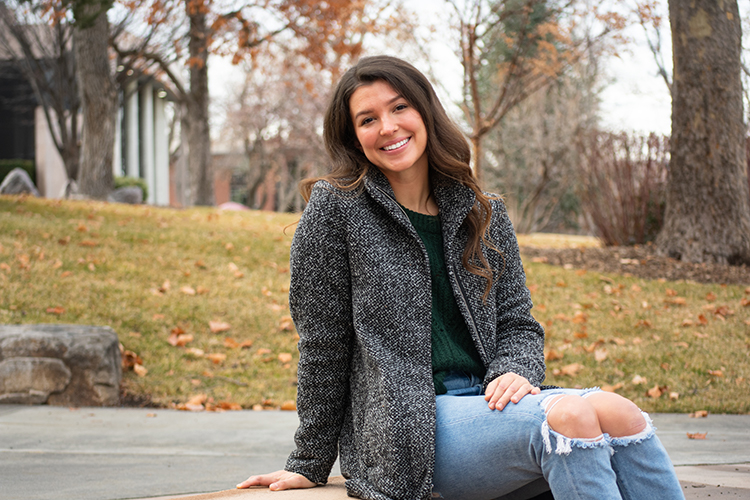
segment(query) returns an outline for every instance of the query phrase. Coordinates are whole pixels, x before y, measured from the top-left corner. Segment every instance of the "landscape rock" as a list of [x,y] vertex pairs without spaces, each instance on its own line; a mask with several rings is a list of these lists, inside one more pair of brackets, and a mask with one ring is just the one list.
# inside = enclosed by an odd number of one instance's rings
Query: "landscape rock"
[[20,168],[13,168],[7,175],[0,185],[0,194],[9,195],[13,195],[30,194],[39,198],[40,194],[27,172]]
[[66,406],[111,406],[119,404],[119,387],[122,375],[118,336],[111,328],[79,325],[51,324],[33,325],[0,325],[0,403],[48,404]]
[[13,357],[0,362],[0,402],[18,404],[39,404],[47,402],[50,394],[63,391],[68,385],[71,379],[71,372],[60,359],[41,357]]
[[126,186],[115,190],[110,193],[107,198],[107,201],[116,203],[137,204],[141,204],[143,201],[143,190],[137,186]]

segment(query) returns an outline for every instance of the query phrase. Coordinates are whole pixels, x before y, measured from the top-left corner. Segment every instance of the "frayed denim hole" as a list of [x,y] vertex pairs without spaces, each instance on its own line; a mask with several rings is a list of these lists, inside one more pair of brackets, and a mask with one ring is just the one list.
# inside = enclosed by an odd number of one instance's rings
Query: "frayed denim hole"
[[656,429],[649,415],[646,412],[640,411],[646,423],[646,427],[640,432],[631,436],[615,437],[610,437],[610,444],[613,446],[620,446],[624,447],[633,444],[638,444],[653,437]]

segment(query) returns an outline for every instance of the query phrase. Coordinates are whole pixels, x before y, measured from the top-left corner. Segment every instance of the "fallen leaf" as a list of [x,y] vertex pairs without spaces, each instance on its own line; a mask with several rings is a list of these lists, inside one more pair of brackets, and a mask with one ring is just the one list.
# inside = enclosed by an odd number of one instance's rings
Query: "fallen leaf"
[[196,357],[203,357],[205,353],[202,349],[196,348],[187,348],[185,352],[190,355]]
[[687,435],[688,439],[703,440],[707,439],[707,432],[705,433],[687,433]]
[[186,403],[186,404],[191,405],[203,405],[207,400],[208,399],[207,394],[202,393],[192,396]]
[[161,320],[165,319],[165,315],[163,314],[157,314],[159,313],[155,314],[152,317],[153,320]]
[[238,266],[233,262],[230,262],[228,265],[229,270],[233,272],[235,272],[239,270]]
[[681,342],[675,342],[674,345],[678,347],[689,348],[689,344],[683,341]]
[[180,288],[180,292],[187,295],[192,295],[190,296],[196,295],[196,290],[190,286],[184,286]]
[[675,401],[679,399],[679,393],[675,392],[670,392],[669,395],[669,399]]
[[76,231],[81,232],[86,232],[88,231],[87,227],[83,224],[82,223],[77,226]]
[[662,388],[657,385],[656,385],[647,391],[647,395],[652,398],[660,398],[663,393],[664,392]]
[[224,401],[220,401],[222,402],[217,403],[217,407],[223,410],[230,411],[237,411],[242,410],[242,406],[240,404],[232,402]]
[[706,296],[706,300],[709,302],[711,302],[715,301],[717,297],[713,292],[709,292]]
[[290,331],[294,328],[294,324],[292,319],[291,316],[285,316],[280,319],[279,325],[279,329],[282,331]]
[[690,319],[685,319],[681,324],[682,327],[688,327],[693,326],[696,324]]
[[583,339],[588,338],[588,334],[584,332],[575,332],[574,335],[575,338],[579,339]]
[[698,322],[702,325],[706,325],[708,324],[708,320],[705,315],[701,314],[698,317]]
[[560,374],[573,377],[577,375],[577,374],[584,366],[578,363],[574,363],[563,366],[560,370]]
[[232,349],[240,347],[240,343],[239,343],[235,340],[229,337],[225,337],[224,342],[224,346],[228,348]]
[[677,292],[675,290],[667,288],[665,292],[666,292],[666,295],[672,297],[677,296]]
[[209,328],[212,333],[218,333],[222,332],[227,331],[231,328],[231,325],[225,322],[219,321],[209,321]]
[[264,348],[259,348],[256,353],[259,355],[264,355],[271,354],[272,351],[270,349]]
[[611,338],[611,342],[617,344],[615,345],[623,346],[626,344],[625,340],[616,337],[612,339]]
[[594,353],[595,361],[599,363],[603,362],[607,359],[608,353],[606,349],[596,349]]
[[184,334],[186,333],[179,334],[171,333],[166,341],[171,345],[177,347],[183,347],[194,340],[194,336],[191,334]]
[[253,341],[251,340],[248,340],[241,342],[240,347],[242,349],[250,348],[253,344]]
[[203,260],[199,260],[194,263],[195,267],[201,269],[206,269],[207,267]]
[[288,363],[292,361],[292,354],[290,353],[280,353],[278,356],[279,361],[283,363]]
[[46,312],[49,314],[61,315],[65,312],[65,308],[57,306],[59,307],[51,307],[46,309]]
[[724,377],[724,374],[722,370],[708,370],[708,373],[713,376],[718,377]]
[[142,365],[143,361],[135,352],[121,348],[121,365],[123,370],[126,371],[132,370],[136,364]]
[[148,373],[148,371],[143,365],[139,364],[135,364],[133,368],[133,371],[140,377],[145,377]]
[[92,240],[84,240],[79,243],[79,246],[86,247],[94,247],[98,246],[98,243]]
[[647,383],[647,379],[646,378],[639,375],[635,375],[632,380],[631,382],[635,385],[645,384]]
[[740,303],[742,307],[746,307],[750,306],[750,300],[747,300],[749,299],[743,297],[740,301]]
[[579,324],[586,323],[588,318],[587,314],[581,311],[577,311],[572,319],[572,322],[575,323]]
[[606,392],[615,392],[619,389],[621,389],[625,385],[621,382],[618,383],[614,385],[602,385],[600,389]]
[[705,418],[708,416],[709,412],[706,410],[700,410],[689,414],[690,419],[691,418]]
[[564,353],[559,352],[553,349],[550,349],[545,355],[545,361],[553,361],[561,359],[564,357]]
[[681,297],[675,297],[673,298],[669,298],[664,300],[665,303],[671,305],[676,305],[681,306],[686,305],[687,301],[685,298]]
[[652,327],[652,323],[648,320],[644,319],[643,320],[639,320],[636,324],[636,327],[650,328]]
[[197,286],[196,289],[196,293],[199,295],[207,294],[209,291],[209,289],[202,286]]
[[213,354],[209,354],[205,355],[206,358],[210,360],[215,364],[219,364],[223,363],[226,359],[226,354],[220,353],[211,353]]
[[155,413],[150,413],[146,414],[146,417],[149,418],[156,418],[157,416],[157,414]]
[[283,411],[296,411],[297,407],[294,401],[286,401],[281,405],[280,409]]

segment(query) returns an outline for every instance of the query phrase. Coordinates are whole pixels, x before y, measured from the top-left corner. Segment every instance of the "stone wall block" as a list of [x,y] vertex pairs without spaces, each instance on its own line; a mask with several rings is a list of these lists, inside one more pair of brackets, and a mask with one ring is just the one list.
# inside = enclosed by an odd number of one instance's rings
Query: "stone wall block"
[[[48,404],[67,406],[111,406],[119,404],[119,388],[122,375],[119,345],[116,333],[110,327],[96,327],[81,325],[66,325],[62,324],[46,325],[0,325],[0,364],[7,361],[29,358],[53,358],[62,362],[70,374],[69,381],[64,389],[57,392],[51,392],[45,400]],[[0,402],[12,402],[20,392],[3,389],[0,393]],[[9,383],[15,382],[0,382],[0,390]]]
[[63,391],[68,385],[71,380],[71,372],[60,359],[37,357],[13,357],[0,362],[0,401],[9,399],[18,404],[36,404],[46,402],[52,393]]

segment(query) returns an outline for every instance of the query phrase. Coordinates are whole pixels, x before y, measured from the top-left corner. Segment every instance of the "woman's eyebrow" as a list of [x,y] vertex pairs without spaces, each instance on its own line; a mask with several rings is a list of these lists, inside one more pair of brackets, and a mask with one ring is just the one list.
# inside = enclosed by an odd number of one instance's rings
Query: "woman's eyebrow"
[[[355,121],[360,115],[364,115],[372,113],[373,111],[369,109],[365,109],[367,110],[362,110],[357,113],[354,117]],[[401,95],[397,95],[386,103],[389,105],[397,101],[403,97]]]

